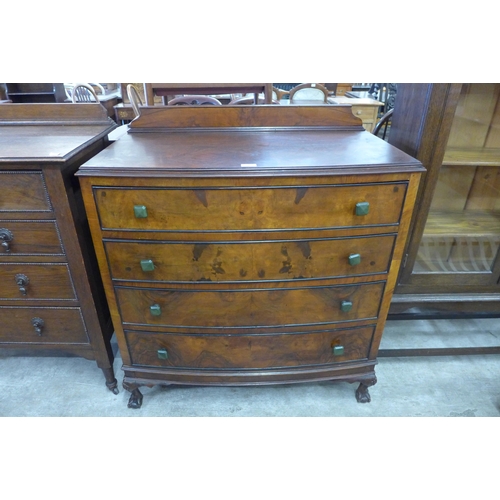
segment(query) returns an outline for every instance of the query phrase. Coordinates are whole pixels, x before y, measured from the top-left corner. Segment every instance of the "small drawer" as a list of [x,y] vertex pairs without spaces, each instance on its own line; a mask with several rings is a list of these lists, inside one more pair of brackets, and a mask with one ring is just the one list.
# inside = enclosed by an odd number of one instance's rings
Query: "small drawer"
[[384,281],[369,284],[294,288],[214,291],[210,290],[159,290],[115,287],[123,322],[132,325],[156,325],[164,327],[222,328],[227,327],[271,327],[295,325],[317,325],[365,319],[375,319],[378,315],[379,307],[384,288]]
[[0,220],[0,256],[43,255],[64,255],[64,253],[56,224],[52,221],[4,221]]
[[125,332],[132,365],[172,368],[222,369],[257,369],[295,367],[321,365],[367,359],[374,331],[373,327],[305,333],[253,335],[210,335],[137,333],[132,331]]
[[[151,188],[147,189],[93,188],[99,214],[101,227],[105,229],[159,231],[239,231],[352,227],[371,225],[393,225],[399,222],[406,189],[406,183],[391,183],[387,184],[359,184],[355,185],[272,188],[251,188],[167,189]],[[358,210],[362,204],[364,210]]]
[[0,212],[25,211],[50,211],[52,210],[43,177],[41,172],[25,172],[21,173],[4,171],[0,173]]
[[352,112],[355,116],[360,118],[363,120],[367,120],[372,121],[376,119],[378,111],[378,107],[374,106],[360,106],[352,105]]
[[[112,276],[115,280],[177,282],[215,281],[213,282],[315,279],[346,276],[355,276],[388,272],[391,257],[395,239],[394,235],[355,238],[314,240],[303,240],[272,242],[209,242],[182,243],[170,242],[132,242],[106,241],[105,245]],[[359,263],[355,264],[350,256],[359,255]]]
[[57,344],[80,343],[89,343],[80,308],[52,308],[0,307],[0,343],[18,343],[27,344],[52,343]]
[[0,282],[2,285],[0,288],[0,299],[41,299],[54,299],[69,300],[77,298],[70,278],[69,270],[66,264],[8,264],[0,263]]

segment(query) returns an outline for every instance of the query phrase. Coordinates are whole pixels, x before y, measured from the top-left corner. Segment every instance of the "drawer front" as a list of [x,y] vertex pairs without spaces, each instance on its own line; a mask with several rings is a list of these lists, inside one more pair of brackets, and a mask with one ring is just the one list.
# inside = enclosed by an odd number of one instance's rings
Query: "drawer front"
[[77,298],[70,278],[69,270],[66,264],[6,264],[0,263],[0,282],[2,285],[0,288],[0,299],[58,299],[69,300]]
[[307,333],[257,335],[217,335],[165,334],[140,333],[127,331],[126,336],[132,364],[137,365],[159,367],[213,369],[256,369],[320,365],[367,359],[373,334],[373,327]]
[[128,242],[106,241],[105,245],[112,277],[117,280],[178,282],[185,281],[249,281],[295,279],[304,279],[384,273],[388,270],[394,244],[395,235],[358,238],[269,242],[228,243],[220,242],[214,243]]
[[[299,188],[290,188],[228,189],[125,189],[95,188],[95,197],[102,228],[143,230],[184,231],[240,231],[259,230],[346,227],[398,223],[406,190],[406,183],[392,184],[368,184]],[[369,211],[363,215],[356,215],[356,205],[360,203],[369,203]]]
[[156,325],[166,327],[205,327],[209,328],[226,327],[266,327],[309,324],[313,325],[376,318],[378,314],[380,301],[383,293],[384,283],[379,282],[361,285],[352,285],[281,289],[209,291],[205,290],[174,290],[164,291],[119,287],[115,288],[124,324],[143,325]]
[[4,221],[0,220],[0,256],[33,255],[63,255],[64,253],[55,222],[51,221],[32,221],[26,222],[10,221]]
[[373,122],[376,119],[378,111],[378,107],[374,106],[360,106],[352,105],[352,112],[355,116],[367,121]]
[[26,173],[0,172],[0,212],[23,211],[51,211],[52,209],[41,172]]
[[15,307],[0,307],[0,343],[19,343],[28,344],[51,343],[59,344],[78,343],[88,343],[89,341],[79,308],[37,308]]

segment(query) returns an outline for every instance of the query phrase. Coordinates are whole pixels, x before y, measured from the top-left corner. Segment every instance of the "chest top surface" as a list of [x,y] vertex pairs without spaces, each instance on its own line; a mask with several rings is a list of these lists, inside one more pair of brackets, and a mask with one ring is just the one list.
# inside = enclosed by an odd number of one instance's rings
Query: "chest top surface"
[[102,138],[115,128],[116,124],[108,119],[104,108],[100,105],[90,106],[66,104],[33,105],[25,104],[5,104],[0,107],[0,163],[34,161],[47,162],[57,162],[66,160],[93,142]]
[[[304,114],[304,108],[294,115],[290,107],[268,106],[254,106],[240,111],[228,106],[221,110],[208,107],[197,106],[197,110],[172,110],[166,107],[162,110],[150,110],[156,120],[148,123],[149,113],[137,121],[145,127],[131,126],[129,133],[84,164],[77,175],[130,176],[174,176],[221,175],[238,176],[267,175],[307,175],[314,171],[338,173],[359,173],[362,169],[369,173],[381,168],[390,171],[396,168],[417,171],[422,169],[420,162],[364,130],[355,116],[351,121],[345,121],[345,111],[333,106],[322,107],[318,122]],[[320,106],[310,106],[309,113],[314,116]],[[169,125],[175,122],[181,126],[177,128]],[[163,120],[157,117],[163,111]],[[267,117],[266,112],[274,114]]]

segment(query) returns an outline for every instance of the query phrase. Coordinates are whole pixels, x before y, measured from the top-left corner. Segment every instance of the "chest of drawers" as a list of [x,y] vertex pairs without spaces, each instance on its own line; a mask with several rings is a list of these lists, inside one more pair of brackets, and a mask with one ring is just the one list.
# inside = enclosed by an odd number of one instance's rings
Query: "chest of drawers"
[[107,118],[105,109],[99,105],[45,104],[3,104],[0,108],[0,355],[76,355],[95,361],[102,370],[108,388],[117,394],[117,383],[113,370],[113,355],[110,342],[113,331],[111,319],[98,269],[78,183],[74,174],[79,165],[106,147],[108,143],[107,135],[116,125]]
[[139,408],[143,402],[140,387],[158,384],[247,385],[332,380],[360,383],[355,395],[360,402],[370,401],[368,387],[374,384],[377,353],[401,258],[422,166],[417,161],[365,131],[348,107],[315,106],[285,107],[263,105],[243,107],[144,108],[127,135],[81,166],[78,172],[92,235],[124,365],[124,387],[131,392],[129,407]]

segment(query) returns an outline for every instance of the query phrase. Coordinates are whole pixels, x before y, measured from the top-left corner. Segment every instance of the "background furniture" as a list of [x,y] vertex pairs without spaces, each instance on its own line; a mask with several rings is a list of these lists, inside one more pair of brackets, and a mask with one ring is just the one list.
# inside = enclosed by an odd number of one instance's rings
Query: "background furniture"
[[155,96],[164,97],[165,103],[168,102],[168,96],[172,96],[186,94],[203,94],[208,95],[223,94],[246,93],[251,93],[255,94],[255,101],[258,102],[258,93],[264,93],[265,103],[271,103],[272,99],[272,84],[268,83],[144,83],[144,90],[147,106],[154,106]]
[[96,93],[92,87],[88,84],[78,83],[71,89],[71,98],[73,103],[100,103]]
[[318,100],[322,101],[326,104],[329,94],[328,90],[323,85],[315,83],[304,83],[295,87],[290,91],[289,96],[290,102],[293,102],[307,100]]
[[374,366],[401,258],[419,178],[423,169],[417,161],[364,130],[348,106],[171,106],[142,108],[140,116],[130,124],[129,133],[80,167],[78,173],[124,366],[124,387],[131,391],[129,406],[136,409],[143,404],[139,386],[161,384],[246,385],[325,380],[358,382],[357,401],[369,402],[368,387],[376,382]]
[[[417,206],[412,223],[411,233],[405,253],[404,263],[390,310],[391,317],[430,317],[437,318],[469,315],[500,315],[500,260],[498,254],[500,242],[500,84],[491,83],[457,84],[423,84],[399,84],[389,138],[389,142],[421,160],[428,170],[419,192]],[[479,348],[464,349],[462,353],[485,352]]]
[[110,342],[113,330],[93,250],[78,183],[74,174],[79,165],[106,147],[108,133],[117,125],[106,116],[105,108],[98,104],[5,104],[0,107],[0,244],[0,355],[23,354],[45,355],[68,354],[95,360],[104,373],[107,387],[117,394],[117,383],[112,369],[113,355]]
[[378,120],[379,109],[383,104],[382,102],[369,98],[353,98],[345,96],[338,97],[333,97],[328,99],[328,102],[335,104],[347,104],[352,106],[352,113],[357,117],[361,119],[364,127],[367,131],[372,132]]
[[168,103],[168,105],[221,105],[221,102],[217,99],[213,97],[209,96],[199,95],[185,95],[171,99]]
[[64,102],[66,97],[63,83],[5,83],[6,89],[7,99],[9,99],[14,103],[60,103]]

